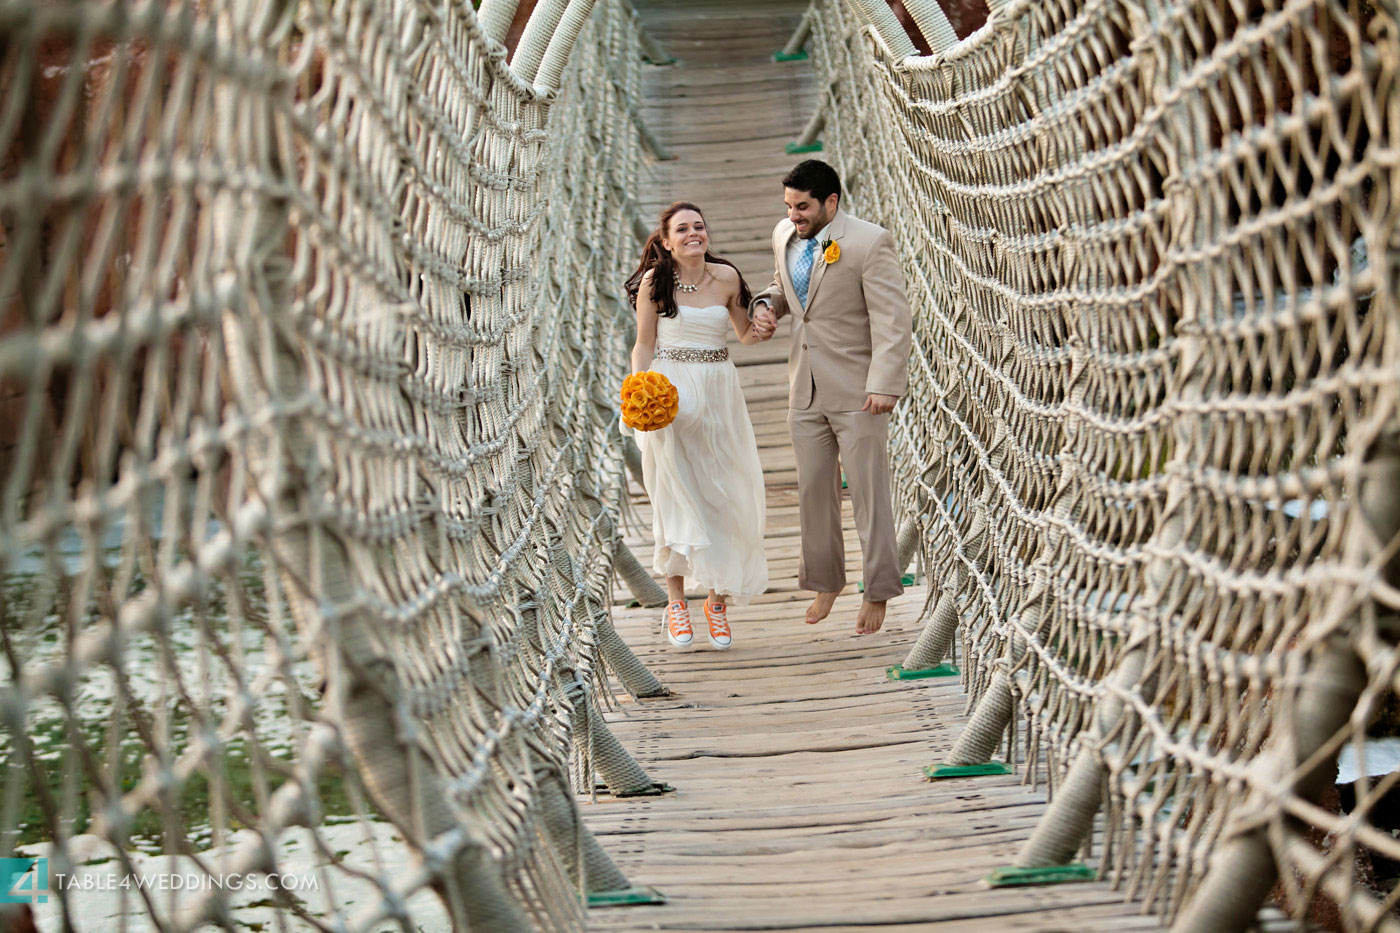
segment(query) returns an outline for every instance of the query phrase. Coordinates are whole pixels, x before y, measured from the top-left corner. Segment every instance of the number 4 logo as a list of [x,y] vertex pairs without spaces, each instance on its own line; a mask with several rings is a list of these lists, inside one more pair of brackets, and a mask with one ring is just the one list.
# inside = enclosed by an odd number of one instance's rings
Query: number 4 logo
[[0,903],[16,903],[43,904],[47,903],[49,893],[47,863],[47,858],[0,858]]

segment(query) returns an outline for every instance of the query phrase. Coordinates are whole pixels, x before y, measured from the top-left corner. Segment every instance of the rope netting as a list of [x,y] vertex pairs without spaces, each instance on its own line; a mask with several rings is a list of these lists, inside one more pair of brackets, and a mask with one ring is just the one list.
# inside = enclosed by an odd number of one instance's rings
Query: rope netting
[[1272,888],[1282,904],[1340,930],[1397,929],[1400,868],[1396,694],[1400,664],[1400,315],[1396,303],[1400,174],[1400,34],[1395,3],[1345,0],[1014,0],[994,3],[988,24],[959,43],[934,3],[906,3],[936,52],[920,59],[883,4],[819,0],[803,25],[826,92],[807,137],[821,133],[859,214],[890,226],[899,243],[916,315],[910,399],[896,414],[894,446],[903,511],[916,519],[933,588],[925,631],[904,667],[931,668],[959,643],[973,718],[945,759],[949,765],[987,763],[1004,743],[1030,780],[1047,780],[1053,804],[1017,861],[1023,867],[1065,864],[1095,841],[1098,869],[1190,933],[1245,928]]
[[636,117],[641,43],[633,11],[620,0],[540,4],[511,66],[499,41],[515,7],[415,0],[204,0],[91,3],[0,3],[0,477],[0,704],[4,715],[0,855],[44,859],[4,882],[32,893],[41,928],[188,930],[206,923],[249,929],[564,929],[582,924],[581,894],[629,887],[579,819],[573,786],[593,792],[594,771],[614,793],[651,788],[647,776],[611,734],[597,709],[606,661],[634,693],[663,691],[613,633],[609,615],[622,466],[611,396],[625,365],[631,313],[618,289],[634,251],[634,203],[644,133]]

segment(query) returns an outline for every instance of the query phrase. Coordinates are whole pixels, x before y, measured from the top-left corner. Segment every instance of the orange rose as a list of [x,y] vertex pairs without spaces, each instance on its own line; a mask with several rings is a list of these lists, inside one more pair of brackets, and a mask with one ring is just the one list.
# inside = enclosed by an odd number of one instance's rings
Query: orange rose
[[678,411],[679,392],[663,374],[653,371],[630,374],[624,381],[620,391],[622,420],[625,425],[639,431],[657,430],[671,424]]
[[825,263],[829,265],[836,263],[839,259],[841,254],[839,245],[833,240],[828,242],[824,251],[823,256]]

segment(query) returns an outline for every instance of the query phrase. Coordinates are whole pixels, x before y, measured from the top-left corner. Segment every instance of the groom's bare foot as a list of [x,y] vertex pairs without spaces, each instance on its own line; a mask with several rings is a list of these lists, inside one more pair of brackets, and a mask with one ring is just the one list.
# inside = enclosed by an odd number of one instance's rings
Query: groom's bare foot
[[819,623],[828,616],[840,591],[827,593],[818,593],[806,611],[805,622],[810,625]]
[[856,634],[872,634],[879,631],[882,627],[886,612],[886,601],[862,601],[856,624]]

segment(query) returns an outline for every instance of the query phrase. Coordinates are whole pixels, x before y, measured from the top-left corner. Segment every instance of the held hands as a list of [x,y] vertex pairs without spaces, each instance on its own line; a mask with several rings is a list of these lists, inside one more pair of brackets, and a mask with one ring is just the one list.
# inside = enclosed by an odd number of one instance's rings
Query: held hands
[[751,328],[752,333],[760,340],[766,340],[772,337],[776,329],[777,321],[770,307],[766,304],[760,304],[753,313]]
[[865,403],[861,410],[870,412],[873,416],[888,413],[893,409],[898,400],[898,396],[869,393]]

